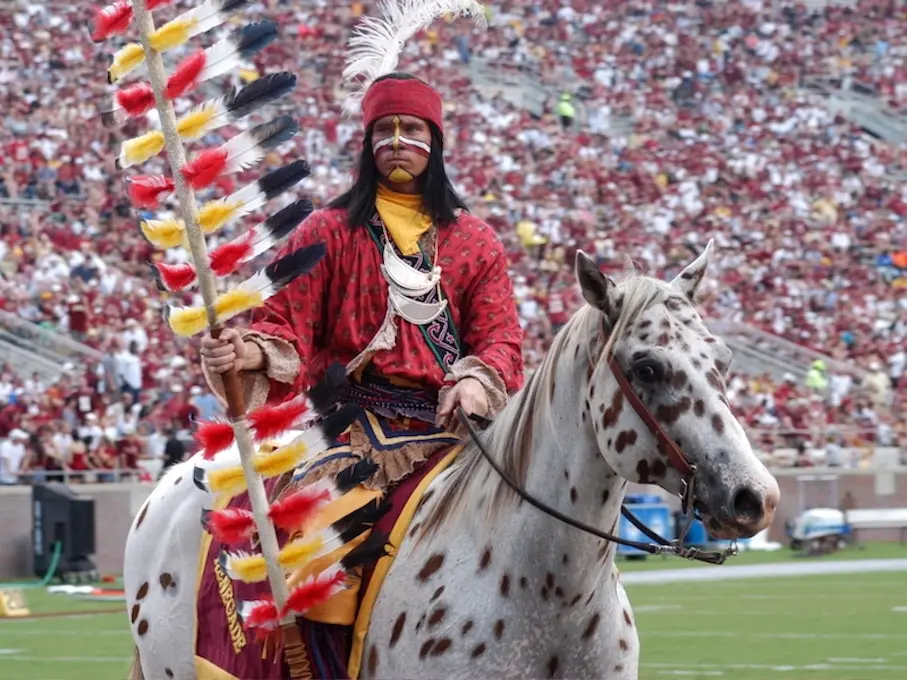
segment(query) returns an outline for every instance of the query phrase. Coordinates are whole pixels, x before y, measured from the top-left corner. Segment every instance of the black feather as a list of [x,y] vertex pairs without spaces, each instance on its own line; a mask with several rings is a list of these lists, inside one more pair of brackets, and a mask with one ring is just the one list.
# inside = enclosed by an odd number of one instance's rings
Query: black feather
[[101,110],[100,112],[101,116],[102,124],[105,127],[110,127],[116,125],[119,121],[119,114],[115,95],[105,95],[100,106]]
[[203,508],[201,514],[201,524],[204,530],[209,532],[210,520],[213,510]]
[[258,146],[265,149],[272,149],[284,142],[292,138],[298,130],[298,125],[292,117],[288,116],[281,116],[268,122],[258,125],[250,131],[251,136],[255,138]]
[[222,0],[220,10],[219,8],[219,13],[224,13],[233,12],[239,9],[248,4],[249,4],[250,0]]
[[347,404],[339,409],[334,413],[328,416],[318,423],[318,427],[322,429],[325,438],[330,442],[334,442],[352,423],[362,412],[362,408],[356,404]]
[[339,562],[343,568],[348,571],[356,567],[375,562],[379,559],[389,554],[388,535],[381,533],[373,532],[365,541],[354,549]]
[[249,58],[275,40],[277,36],[277,25],[271,21],[266,20],[249,24],[235,31],[231,37],[239,53],[245,58]]
[[264,193],[268,200],[275,198],[310,175],[311,171],[309,164],[304,160],[298,160],[285,166],[271,172],[267,174],[258,181],[259,190]]
[[336,475],[335,482],[339,492],[344,493],[354,488],[374,475],[381,467],[369,458],[364,458],[342,470]]
[[328,368],[323,378],[310,389],[306,396],[318,413],[323,414],[339,400],[348,385],[348,380],[345,366],[340,363],[333,363]]
[[221,550],[218,555],[218,559],[217,562],[221,570],[225,573],[227,572],[228,558],[228,554],[226,550]]
[[295,88],[298,79],[294,74],[287,72],[281,72],[261,77],[239,90],[234,92],[226,101],[226,106],[231,118],[235,120],[244,117],[260,107],[287,94]]
[[314,207],[311,201],[307,199],[301,199],[285,207],[275,214],[267,218],[264,224],[268,234],[273,241],[278,241],[284,238],[314,211]]
[[208,490],[205,484],[205,470],[199,467],[195,467],[193,471],[193,481],[196,487],[203,491],[207,492]]
[[265,274],[275,288],[279,289],[284,287],[297,277],[310,271],[317,266],[324,256],[326,251],[325,244],[317,243],[297,250],[267,265],[264,270]]
[[163,292],[170,292],[166,286],[160,271],[154,264],[155,263],[147,262],[152,272],[155,282],[158,291]]
[[392,508],[389,500],[376,498],[357,510],[339,520],[332,525],[335,530],[339,531],[341,540],[345,543],[352,540],[371,527]]

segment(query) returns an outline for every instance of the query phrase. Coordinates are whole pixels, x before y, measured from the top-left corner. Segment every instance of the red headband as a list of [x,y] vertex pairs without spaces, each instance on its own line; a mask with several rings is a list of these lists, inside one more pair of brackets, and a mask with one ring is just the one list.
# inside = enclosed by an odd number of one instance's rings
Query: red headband
[[443,135],[443,123],[442,102],[440,94],[426,83],[416,79],[407,79],[387,78],[373,84],[368,90],[362,102],[362,113],[366,129],[379,119],[389,115],[410,115],[420,118],[436,125]]

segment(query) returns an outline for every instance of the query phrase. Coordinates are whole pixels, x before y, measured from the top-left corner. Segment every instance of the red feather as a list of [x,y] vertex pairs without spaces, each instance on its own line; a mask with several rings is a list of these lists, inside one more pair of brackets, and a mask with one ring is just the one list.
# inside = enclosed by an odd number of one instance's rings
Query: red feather
[[218,276],[227,276],[235,272],[241,264],[252,252],[252,239],[250,238],[229,242],[222,245],[210,252],[210,265],[213,272]]
[[204,524],[204,529],[220,542],[232,546],[237,546],[251,539],[256,530],[252,511],[241,509],[226,509],[219,511],[213,511],[207,515]]
[[197,79],[207,62],[204,50],[200,50],[194,54],[184,59],[168,79],[165,91],[165,96],[168,100],[172,100],[183,95],[197,85]]
[[232,446],[234,439],[234,432],[232,426],[228,423],[210,421],[208,422],[202,422],[195,432],[194,437],[195,441],[202,447],[202,455],[205,460],[212,460],[216,454]]
[[149,11],[168,4],[172,2],[172,0],[146,0],[146,7]]
[[170,265],[162,263],[152,263],[156,271],[156,278],[163,286],[167,291],[174,292],[184,290],[196,282],[196,273],[194,268],[190,263],[186,263],[175,265]]
[[255,628],[269,630],[275,629],[279,623],[279,616],[277,608],[273,600],[268,599],[255,602],[249,602],[243,603],[242,612],[243,625],[248,629]]
[[309,410],[306,398],[297,398],[272,407],[265,406],[249,413],[248,418],[249,425],[255,434],[255,439],[259,441],[270,439],[292,428],[299,418]]
[[116,100],[130,118],[134,118],[145,114],[153,108],[154,104],[154,96],[153,91],[150,85],[146,83],[138,83],[116,93]]
[[128,0],[121,0],[102,8],[95,8],[95,17],[94,28],[91,34],[92,41],[101,42],[114,35],[121,35],[126,32],[133,18],[133,7]]
[[297,615],[304,614],[313,607],[329,599],[343,588],[347,575],[343,568],[338,568],[325,571],[313,579],[308,580],[294,590],[289,596],[281,614],[282,618],[291,612]]
[[226,166],[228,155],[226,151],[218,148],[204,150],[182,168],[182,175],[194,190],[200,190],[212,184],[218,176],[222,173]]
[[128,194],[133,204],[139,208],[156,209],[162,195],[171,193],[174,189],[174,183],[171,178],[163,176],[133,176],[128,185]]
[[295,492],[271,506],[268,515],[275,525],[282,529],[290,531],[297,529],[305,525],[308,520],[332,499],[331,491],[323,488],[319,490],[308,487]]

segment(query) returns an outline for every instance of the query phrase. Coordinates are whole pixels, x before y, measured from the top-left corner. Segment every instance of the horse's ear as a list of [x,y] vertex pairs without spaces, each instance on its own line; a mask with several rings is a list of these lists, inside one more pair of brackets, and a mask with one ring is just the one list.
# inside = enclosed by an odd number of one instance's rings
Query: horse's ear
[[576,255],[575,266],[576,277],[586,301],[606,315],[612,324],[619,311],[615,296],[616,284],[611,279],[603,274],[594,260],[585,254],[582,250],[578,250]]
[[713,239],[710,239],[703,252],[679,274],[674,278],[670,285],[675,288],[681,290],[692,302],[695,298],[696,292],[705,274],[711,255],[713,248]]

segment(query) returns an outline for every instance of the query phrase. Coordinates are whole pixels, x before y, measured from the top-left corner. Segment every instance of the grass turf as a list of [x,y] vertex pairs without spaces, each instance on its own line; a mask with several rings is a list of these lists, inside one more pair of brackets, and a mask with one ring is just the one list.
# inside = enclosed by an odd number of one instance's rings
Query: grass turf
[[[896,607],[907,607],[907,573],[871,573],[824,576],[769,578],[708,583],[627,586],[642,639],[640,680],[732,678],[738,680],[899,680],[907,677],[907,611],[895,611]],[[116,607],[116,603],[78,600],[37,589],[24,591],[32,614],[70,613],[61,617],[0,620],[0,677],[4,680],[123,680],[127,677],[132,647],[125,609],[115,614],[91,613]],[[907,548],[887,543],[820,558],[824,560],[907,557]],[[772,553],[745,553],[730,561],[734,564],[777,563],[793,559],[789,550]],[[683,567],[687,562],[657,558],[644,561],[620,561],[622,571]]]

